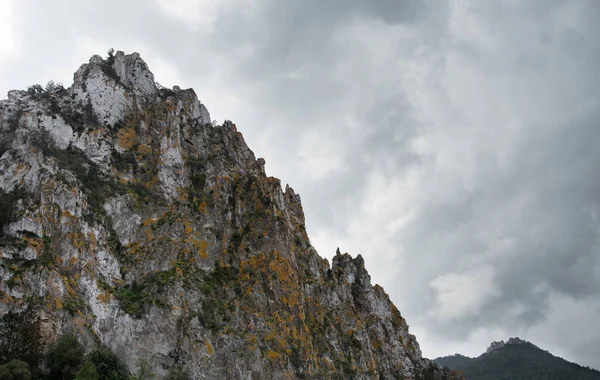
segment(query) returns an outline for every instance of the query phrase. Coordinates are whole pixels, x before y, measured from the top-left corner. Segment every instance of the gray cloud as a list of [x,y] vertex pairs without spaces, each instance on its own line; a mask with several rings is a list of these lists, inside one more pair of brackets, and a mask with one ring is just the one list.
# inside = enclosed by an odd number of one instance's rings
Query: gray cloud
[[269,0],[222,2],[179,0],[172,7],[191,8],[183,17],[159,2],[109,1],[100,6],[64,0],[56,2],[12,2],[12,27],[19,50],[4,58],[0,73],[1,91],[51,79],[66,78],[92,53],[102,53],[110,47],[140,51],[161,83],[167,85],[159,69],[170,70],[168,78],[194,87],[216,118],[234,120],[258,156],[266,156],[268,172],[290,183],[302,195],[310,234],[321,254],[331,257],[337,245],[353,254],[363,253],[374,281],[383,284],[417,333],[425,354],[433,356],[461,351],[472,355],[482,351],[490,340],[519,335],[580,363],[600,367],[600,362],[588,352],[600,350],[600,333],[595,333],[600,301],[599,200],[600,134],[598,109],[600,48],[598,41],[600,5],[597,1],[490,2],[468,1],[281,1]]

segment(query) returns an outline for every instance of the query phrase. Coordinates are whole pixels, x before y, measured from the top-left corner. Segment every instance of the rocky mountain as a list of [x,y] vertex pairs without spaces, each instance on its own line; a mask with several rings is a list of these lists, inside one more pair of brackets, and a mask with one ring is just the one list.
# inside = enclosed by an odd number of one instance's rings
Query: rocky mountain
[[67,333],[75,335],[87,351],[102,346],[116,353],[131,371],[143,361],[160,380],[176,370],[194,379],[456,379],[462,377],[423,358],[416,340],[403,317],[380,286],[372,284],[362,258],[337,252],[331,263],[319,256],[308,240],[300,197],[288,185],[283,190],[278,179],[265,175],[264,160],[255,157],[232,121],[213,126],[208,111],[191,89],[160,87],[139,54],[110,53],[108,58],[94,56],[77,70],[71,88],[50,83],[44,88],[36,84],[25,91],[10,91],[7,100],[0,101],[0,314],[18,321],[21,314],[39,317],[40,335],[44,346]]
[[461,371],[464,375],[466,380],[523,380],[546,379],[577,380],[593,380],[600,379],[600,372],[595,370],[572,363],[555,356],[527,341],[517,338],[510,338],[507,342],[501,341],[491,343],[485,353],[476,358],[470,358],[459,354],[435,359],[439,365]]

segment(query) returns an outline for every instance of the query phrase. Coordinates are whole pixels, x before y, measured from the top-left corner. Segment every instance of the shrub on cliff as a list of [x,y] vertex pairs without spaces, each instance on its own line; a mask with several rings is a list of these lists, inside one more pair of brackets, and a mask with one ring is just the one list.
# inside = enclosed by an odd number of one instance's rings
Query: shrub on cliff
[[78,372],[83,361],[84,353],[84,349],[75,336],[68,334],[60,337],[57,342],[49,347],[46,356],[46,363],[49,370],[48,378],[58,380],[73,379]]

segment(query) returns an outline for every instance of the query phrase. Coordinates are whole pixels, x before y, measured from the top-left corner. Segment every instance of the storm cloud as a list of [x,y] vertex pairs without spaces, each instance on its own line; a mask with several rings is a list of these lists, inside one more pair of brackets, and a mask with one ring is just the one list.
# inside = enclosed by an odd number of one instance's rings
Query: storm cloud
[[600,77],[600,3],[593,0],[570,1],[386,0],[377,1],[255,0],[208,0],[104,1],[101,6],[70,0],[15,2],[0,5],[0,91],[52,80],[70,84],[73,72],[93,54],[104,54],[108,48],[140,52],[161,84],[193,87],[216,120],[233,119],[257,156],[266,157],[268,173],[288,182],[301,194],[311,241],[323,256],[331,257],[336,248],[364,256],[374,283],[381,283],[407,319],[428,357],[458,352],[477,356],[492,341],[517,335],[570,360],[599,368],[600,322]]

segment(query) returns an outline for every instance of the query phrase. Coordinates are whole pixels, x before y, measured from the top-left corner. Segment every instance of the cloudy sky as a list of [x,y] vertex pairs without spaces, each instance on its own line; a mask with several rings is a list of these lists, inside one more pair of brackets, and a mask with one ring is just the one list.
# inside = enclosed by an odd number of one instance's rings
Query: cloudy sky
[[408,321],[427,357],[456,353],[479,355],[491,341],[517,335],[570,360],[600,368],[600,155],[600,0],[229,0],[158,0],[152,1],[106,0],[101,3],[75,0],[1,0],[0,5],[0,93],[53,79],[70,86],[73,72],[93,54],[105,55],[109,48],[142,54],[160,84],[193,87],[216,120],[234,120],[257,156],[266,158],[268,174],[281,178],[302,195],[311,241],[323,256],[331,257],[337,249],[363,255],[374,283],[382,284]]

